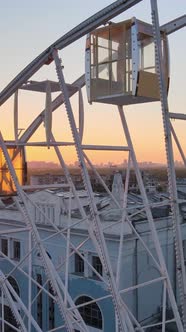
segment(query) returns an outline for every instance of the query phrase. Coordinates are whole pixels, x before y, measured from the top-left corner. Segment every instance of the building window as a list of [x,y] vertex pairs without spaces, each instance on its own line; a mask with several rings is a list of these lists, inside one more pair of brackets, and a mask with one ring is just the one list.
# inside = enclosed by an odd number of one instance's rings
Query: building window
[[75,273],[82,274],[84,273],[84,261],[79,255],[75,253]]
[[186,266],[186,240],[183,240],[182,242],[183,248],[183,250],[184,262]]
[[[48,315],[49,319],[49,329],[54,329],[55,327],[55,306],[54,301],[49,295],[49,311]],[[49,283],[48,286],[48,290],[51,295],[54,295],[53,289],[51,285],[51,283]]]
[[20,243],[19,241],[13,241],[13,259],[18,260],[20,260],[20,255],[21,257],[20,252],[20,248],[21,250]]
[[[38,285],[37,288],[37,294],[38,292],[37,299],[37,320],[38,324],[42,329],[42,321],[43,315],[42,317],[43,312],[43,308],[42,293],[41,289]],[[36,279],[37,279],[37,283],[41,285],[42,287],[42,278],[41,274],[37,274]]]
[[[97,256],[92,256],[92,265],[97,272],[101,275],[103,274],[102,264],[99,257]],[[98,277],[94,271],[93,272],[93,277],[98,278]]]
[[1,239],[1,250],[4,255],[8,256],[8,239]]
[[40,203],[36,205],[38,206],[34,208],[35,220],[38,223],[49,224],[52,223],[50,222],[55,223],[55,206],[52,204],[48,204]]
[[[4,303],[5,304],[2,304],[2,298],[0,298],[0,312],[2,312],[2,305],[3,305],[4,311],[4,320],[1,320],[0,325],[0,331],[9,332],[15,332],[15,327],[18,330],[19,327],[12,313],[12,311],[8,305],[5,305],[6,302],[8,302],[5,298]],[[9,283],[17,294],[19,297],[20,295],[20,291],[17,283],[15,279],[11,276],[10,275],[7,279]],[[9,290],[9,291],[13,300],[13,301],[17,302],[17,301],[12,293],[10,289]],[[12,327],[9,325],[10,323],[12,326]],[[1,295],[2,297],[2,292]],[[4,296],[6,299],[5,295]],[[4,326],[4,330],[3,328]]]
[[83,319],[87,325],[95,328],[102,329],[102,315],[100,310],[97,304],[95,303],[93,303],[86,305],[87,301],[88,302],[93,300],[89,297],[87,296],[82,296],[75,301],[76,305],[85,304],[85,305],[79,308],[78,309]]
[[2,240],[1,238],[1,252],[5,255],[12,258],[12,259],[19,260],[20,260],[21,256],[21,246],[20,241],[16,240],[11,241],[13,240],[3,238]]
[[[5,306],[4,307],[4,331],[7,332],[15,332],[15,331],[14,327],[18,329],[19,327],[16,321],[16,320],[12,314],[12,312],[10,308],[11,307]],[[7,324],[5,323],[7,322],[13,326],[11,327]]]

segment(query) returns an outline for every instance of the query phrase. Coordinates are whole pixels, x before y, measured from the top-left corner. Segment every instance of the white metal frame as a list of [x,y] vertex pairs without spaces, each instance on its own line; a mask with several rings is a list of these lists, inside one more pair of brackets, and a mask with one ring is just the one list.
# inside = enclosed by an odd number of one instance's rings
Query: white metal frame
[[168,184],[170,199],[170,204],[172,212],[172,219],[175,241],[176,262],[178,279],[180,295],[180,300],[182,309],[182,313],[184,329],[186,328],[186,275],[183,250],[181,230],[181,223],[178,202],[178,198],[176,182],[176,177],[174,163],[173,151],[171,135],[171,129],[169,117],[169,108],[166,88],[166,84],[163,75],[163,62],[161,46],[160,31],[159,20],[158,15],[157,0],[151,0],[152,20],[153,31],[155,47],[156,72],[158,76],[159,83],[160,97],[162,113],[162,119],[164,128],[165,146],[166,155],[167,161],[167,166]]
[[[31,313],[33,304],[37,297],[32,298],[32,284],[36,285],[43,292],[52,298],[56,304],[65,324],[52,330],[61,330],[72,332],[77,329],[83,332],[87,332],[88,328],[79,313],[78,309],[69,293],[69,258],[76,252],[108,288],[108,295],[89,301],[93,303],[108,298],[112,299],[116,317],[116,331],[144,331],[148,328],[161,325],[162,331],[166,331],[166,324],[170,322],[166,317],[167,297],[170,303],[174,316],[173,321],[177,326],[179,332],[185,331],[186,307],[186,281],[179,215],[171,136],[172,132],[182,156],[184,155],[176,135],[170,124],[170,118],[179,117],[173,113],[168,113],[167,95],[163,79],[161,53],[160,28],[168,34],[172,33],[186,25],[186,15],[160,27],[159,26],[156,0],[151,0],[155,46],[156,46],[156,67],[159,81],[164,128],[165,132],[170,195],[170,199],[173,215],[173,222],[175,233],[176,259],[179,271],[180,293],[183,315],[181,320],[164,259],[157,232],[152,215],[137,161],[124,112],[121,106],[117,106],[124,133],[127,141],[127,146],[82,145],[84,122],[84,108],[81,88],[86,84],[84,75],[77,79],[71,86],[78,89],[74,92],[68,92],[64,77],[60,59],[57,50],[60,50],[100,25],[141,1],[142,0],[118,0],[79,25],[53,44],[25,68],[0,94],[0,103],[1,105],[15,92],[14,108],[15,140],[17,147],[24,145],[53,147],[66,177],[66,182],[64,186],[69,187],[70,193],[67,228],[61,229],[48,220],[54,233],[47,238],[41,239],[38,228],[29,211],[28,202],[37,208],[43,214],[25,192],[28,186],[21,187],[17,179],[16,174],[7,150],[8,145],[13,143],[5,141],[0,133],[0,146],[4,154],[6,161],[17,191],[15,202],[22,215],[24,226],[19,229],[11,228],[0,232],[0,234],[19,232],[25,232],[28,237],[28,253],[17,263],[2,253],[1,254],[13,266],[8,275],[12,275],[17,270],[28,278],[28,306],[26,307],[9,283],[6,277],[1,270],[0,277],[0,284],[15,318],[19,324],[19,328],[14,330],[32,332],[32,326],[37,331],[42,331]],[[64,103],[73,137],[73,142],[56,142],[53,134],[48,129],[46,142],[27,142],[45,119],[45,109],[39,115],[20,137],[18,125],[18,89],[44,64],[54,60],[61,93],[54,101],[48,100],[49,116],[62,104]],[[152,280],[123,289],[119,288],[121,259],[124,242],[124,230],[126,226],[131,229],[153,261],[159,273],[159,277]],[[124,151],[128,154],[128,165],[125,186],[123,207],[118,203],[85,153],[85,150]],[[124,301],[122,294],[148,286],[159,282],[163,284],[162,310],[162,321],[146,325],[140,324]],[[127,203],[129,177],[131,164],[134,168],[142,198],[143,204],[138,212],[145,212],[151,235],[156,251],[157,259],[132,224],[132,216],[129,217]],[[118,222],[104,228],[102,227],[85,161],[89,164],[118,210],[122,212],[122,217]],[[89,198],[90,216],[85,212],[62,155],[58,146],[73,145],[76,149],[81,169],[85,189]],[[56,268],[46,253],[45,243],[48,239],[59,235],[66,243],[66,260]],[[106,241],[105,230],[119,223],[121,229],[118,250],[117,272],[115,277],[112,268]],[[91,241],[103,265],[104,275],[100,275],[81,252],[81,248],[87,241]],[[42,263],[46,276],[46,281],[44,285],[39,285],[32,275],[32,256],[35,249],[40,252]],[[71,231],[75,225],[82,222],[86,222],[88,233],[85,239],[77,247],[71,242]],[[77,129],[71,105],[70,98],[76,91],[79,96],[79,124]],[[75,197],[81,216],[77,223],[71,225],[71,195]],[[27,318],[26,322],[17,309],[11,294],[15,297]],[[45,287],[49,280],[54,291],[54,295],[50,294]],[[63,266],[65,273],[65,281],[63,282],[58,273]],[[23,263],[28,265],[28,273],[24,270]],[[4,310],[2,304],[2,321],[4,316]],[[29,189],[38,189],[30,185]],[[185,115],[180,115],[180,118],[185,119]],[[167,204],[167,201],[159,204]],[[45,189],[41,185],[40,189]],[[4,323],[2,328],[4,332]]]

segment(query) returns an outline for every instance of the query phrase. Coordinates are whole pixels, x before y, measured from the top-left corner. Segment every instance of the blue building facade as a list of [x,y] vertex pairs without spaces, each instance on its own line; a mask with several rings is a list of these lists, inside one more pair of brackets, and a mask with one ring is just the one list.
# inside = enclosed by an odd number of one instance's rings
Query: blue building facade
[[[95,272],[104,277],[104,272],[100,261],[92,242],[88,236],[87,225],[83,222],[79,225],[76,218],[72,218],[71,223],[77,226],[71,227],[70,236],[70,241],[76,247],[80,246],[79,251],[86,261],[70,248],[68,268],[68,289],[72,299],[77,306],[88,327],[90,332],[115,332],[115,317],[113,304],[110,297],[108,287]],[[122,298],[139,322],[156,322],[161,315],[162,295],[162,283],[157,281],[153,283],[152,280],[160,276],[153,260],[148,254],[144,247],[135,234],[127,231],[124,238],[120,270],[120,277],[118,286],[121,291]],[[0,241],[1,249],[0,266],[5,276],[12,275],[9,281],[22,300],[26,307],[28,307],[29,273],[29,233],[23,230],[23,220],[19,211],[12,207],[1,210],[1,217],[0,222],[1,232]],[[58,331],[66,331],[62,327],[64,323],[57,306],[49,295],[54,293],[45,272],[44,265],[37,247],[32,243],[31,267],[33,279],[31,283],[32,291],[31,296],[32,300],[31,311],[42,331],[48,331],[54,329]],[[60,275],[61,280],[65,283],[66,256],[67,244],[66,237],[56,233],[48,223],[43,219],[37,221],[37,228],[44,245],[46,252]],[[170,277],[175,294],[177,294],[177,286],[173,239],[171,222],[169,217],[156,219],[156,226]],[[120,226],[107,227],[111,221],[103,221],[106,241],[114,276],[116,276],[120,234]],[[60,230],[65,229],[68,223],[67,217],[58,206],[60,199],[54,199],[53,194],[47,194],[47,205],[51,207],[55,200],[54,212],[54,219]],[[134,226],[146,245],[156,257],[154,246],[146,220],[135,222]],[[11,312],[8,308],[9,304],[1,295],[1,300],[7,308],[4,312],[5,319],[16,326],[16,322],[11,317]],[[38,204],[44,203],[42,192],[32,197],[36,199]],[[182,227],[183,239],[186,239],[186,227],[183,222]],[[6,232],[8,228],[18,230],[8,234],[3,234],[3,228]],[[14,331],[8,324],[5,331]],[[145,282],[147,286],[135,288],[134,285],[143,285]],[[14,298],[15,303],[22,314],[16,299]],[[40,289],[40,284],[46,291]],[[36,332],[33,326],[31,332]],[[33,208],[29,210],[34,214]],[[24,272],[20,271],[19,266]]]

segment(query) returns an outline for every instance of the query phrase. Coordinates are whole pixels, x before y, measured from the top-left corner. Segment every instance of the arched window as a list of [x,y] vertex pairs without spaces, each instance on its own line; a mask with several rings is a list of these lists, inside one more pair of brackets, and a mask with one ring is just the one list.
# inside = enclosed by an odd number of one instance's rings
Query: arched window
[[86,296],[81,296],[75,301],[76,305],[84,304],[85,302],[85,305],[78,308],[79,311],[83,319],[88,326],[91,326],[95,328],[102,329],[102,315],[100,310],[97,304],[95,303],[90,304],[86,305],[86,303],[92,301],[92,300],[90,297]]
[[[8,280],[12,287],[14,289],[18,296],[20,296],[20,292],[19,287],[15,279],[11,276],[9,276],[7,280]],[[12,295],[13,300],[16,301],[15,297]]]
[[[20,296],[20,291],[18,285],[16,281],[13,277],[9,276],[7,280],[8,280],[12,287],[14,289],[18,296]],[[2,290],[0,287],[0,297],[2,294]],[[16,301],[15,297],[12,295],[13,300]]]

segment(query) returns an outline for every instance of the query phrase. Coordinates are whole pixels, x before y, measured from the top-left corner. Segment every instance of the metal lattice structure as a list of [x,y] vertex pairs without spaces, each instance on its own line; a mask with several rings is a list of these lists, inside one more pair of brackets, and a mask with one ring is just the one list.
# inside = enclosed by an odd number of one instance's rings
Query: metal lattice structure
[[[0,145],[3,156],[2,167],[1,191],[13,192],[13,202],[21,216],[16,228],[13,223],[4,223],[0,233],[1,237],[16,234],[24,234],[24,238],[27,243],[27,249],[18,262],[7,254],[6,247],[1,248],[1,257],[7,261],[8,273],[4,272],[3,263],[0,275],[1,297],[1,331],[45,331],[40,323],[40,316],[33,309],[36,302],[38,313],[41,302],[41,294],[48,297],[52,313],[54,304],[60,318],[56,324],[51,319],[47,331],[66,331],[70,332],[79,331],[93,331],[86,323],[81,308],[110,299],[115,317],[115,331],[144,331],[158,327],[163,331],[167,330],[167,324],[173,323],[177,330],[181,332],[185,330],[186,318],[186,280],[177,192],[174,164],[171,132],[173,134],[184,162],[186,166],[184,154],[169,118],[176,118],[185,119],[185,115],[169,113],[167,97],[167,84],[164,74],[161,41],[161,33],[168,35],[185,26],[186,22],[186,16],[181,17],[160,27],[156,0],[151,0],[153,41],[155,46],[156,73],[159,84],[159,93],[162,110],[162,120],[164,127],[169,189],[169,196],[168,201],[159,203],[159,207],[166,204],[171,205],[171,220],[173,227],[176,262],[179,285],[179,300],[176,300],[158,233],[152,213],[152,207],[149,202],[135,153],[123,106],[116,102],[116,106],[127,145],[116,146],[88,145],[83,144],[84,113],[82,89],[85,85],[85,74],[69,85],[65,81],[62,64],[58,52],[86,34],[90,33],[101,25],[138,3],[141,0],[118,0],[77,26],[49,47],[14,78],[0,94],[0,105],[4,104],[8,98],[14,94],[14,118],[15,140],[10,142],[0,134]],[[16,159],[26,146],[42,146],[53,148],[65,175],[65,183],[61,185],[54,184],[46,188],[60,188],[68,191],[69,202],[65,217],[65,223],[61,225],[56,224],[50,215],[32,200],[29,190],[45,189],[45,186],[30,186],[24,184],[24,153],[22,152],[21,166],[18,173],[15,164]],[[86,154],[86,150],[105,151],[124,151],[128,156],[128,162],[122,203],[118,201],[99,174]],[[122,273],[121,269],[125,238],[126,234],[137,239],[157,272],[157,276],[139,283],[132,282],[130,286],[122,288]],[[70,261],[75,254],[80,257],[80,261],[87,265],[97,279],[101,281],[105,292],[105,296],[99,296],[83,304],[77,304],[70,290]],[[160,314],[157,320],[149,323],[140,321],[126,297],[131,292],[142,291],[148,287],[149,291],[155,284],[160,285],[162,297]],[[28,128],[20,135],[18,128],[18,89],[46,92],[46,102],[45,109],[36,117]],[[131,166],[134,169],[142,201],[137,213],[143,212],[147,224],[151,245],[145,242],[142,235],[133,224],[133,218],[137,212],[129,214],[128,191],[130,172]],[[117,222],[111,222],[109,226],[102,222],[102,212],[98,209],[87,166],[88,164],[107,193],[109,198],[113,205],[107,213],[112,213],[113,208],[120,217]],[[63,157],[60,148],[67,145],[75,147],[82,176],[84,188],[88,202],[88,209],[83,205]],[[55,141],[55,133],[51,132],[52,122],[52,114],[60,105],[64,105],[73,139],[69,142]],[[46,82],[27,81],[44,65],[54,62],[57,75],[57,82],[45,81]],[[58,239],[65,244],[65,258],[61,264],[56,264],[47,252],[48,241]],[[107,231],[110,227],[112,234],[117,226],[119,237],[117,252],[117,261],[114,269],[109,244]],[[18,273],[25,280],[27,297],[23,300],[23,294],[18,293],[10,278]],[[86,243],[90,243],[91,247],[98,258],[101,266],[100,270],[90,262],[87,255],[82,253],[82,249]],[[45,123],[46,137],[46,142],[28,142],[41,123]],[[33,257],[37,252],[45,279],[41,282],[39,274],[33,275]],[[79,97],[79,125],[76,124],[70,98],[77,93]],[[84,227],[87,235],[79,242],[73,241],[72,234],[77,225]],[[43,235],[40,225],[36,223],[36,214],[41,216],[51,230],[51,234],[47,233]],[[79,218],[77,222],[72,217],[72,199],[76,202]],[[12,321],[6,320],[7,314],[8,307],[13,315]],[[52,100],[50,93],[60,91],[59,96]],[[99,326],[94,331],[103,331],[103,326]],[[167,317],[168,308],[171,312],[172,318]],[[16,241],[13,242],[16,250]],[[36,213],[32,213],[33,208]]]

